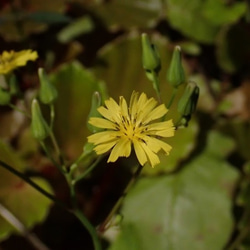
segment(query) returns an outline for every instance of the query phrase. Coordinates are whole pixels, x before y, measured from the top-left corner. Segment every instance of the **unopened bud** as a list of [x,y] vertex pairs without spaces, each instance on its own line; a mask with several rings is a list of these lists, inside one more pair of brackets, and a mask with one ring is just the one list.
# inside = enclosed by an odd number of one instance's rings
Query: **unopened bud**
[[51,104],[57,97],[57,92],[56,88],[52,84],[49,79],[43,68],[39,68],[38,71],[39,78],[41,86],[40,87],[39,93],[39,97],[42,103],[47,104]]
[[0,105],[4,105],[3,106],[8,104],[10,103],[11,97],[10,93],[6,90],[5,90],[0,87]]
[[[100,108],[101,104],[101,97],[99,92],[94,92],[92,96],[91,107],[88,117],[88,121],[90,117],[99,117],[101,116],[99,112],[97,110],[99,106]],[[89,123],[87,123],[87,126],[89,130],[93,133],[95,133],[101,130],[103,130],[94,126]]]
[[31,123],[31,127],[34,138],[35,138],[41,141],[45,139],[49,134],[49,128],[45,120],[42,115],[38,101],[35,98],[32,102],[31,111],[32,118]]
[[185,82],[185,75],[184,70],[182,65],[181,56],[181,50],[180,46],[176,46],[173,53],[170,65],[167,72],[167,80],[172,86],[176,88],[180,85]]
[[143,68],[147,71],[154,71],[157,73],[158,73],[161,67],[161,63],[160,58],[158,52],[156,48],[153,44],[151,44],[147,34],[143,33],[141,39],[142,37],[142,58]]
[[190,119],[192,114],[195,111],[199,95],[199,87],[193,82],[189,82],[186,87],[184,92],[180,100],[179,101],[178,106],[177,108],[179,113],[187,120],[186,122],[187,124]]

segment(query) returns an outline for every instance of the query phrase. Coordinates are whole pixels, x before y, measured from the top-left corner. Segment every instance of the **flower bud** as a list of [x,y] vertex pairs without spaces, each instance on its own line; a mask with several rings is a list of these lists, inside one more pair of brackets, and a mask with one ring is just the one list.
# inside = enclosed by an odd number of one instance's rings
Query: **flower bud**
[[167,80],[172,86],[176,88],[183,83],[184,83],[185,79],[185,75],[184,70],[182,65],[181,56],[181,50],[180,46],[176,46],[174,50],[173,55],[171,60],[170,65],[167,72]]
[[43,68],[39,68],[38,71],[39,78],[41,86],[40,87],[39,93],[39,97],[42,103],[47,104],[51,104],[57,97],[57,91],[56,89],[49,80],[49,79]]
[[[99,117],[101,116],[99,112],[97,110],[99,106],[100,108],[101,104],[101,97],[99,93],[99,91],[98,93],[97,91],[93,93],[92,98],[91,107],[88,117],[88,121],[90,117]],[[87,123],[87,126],[89,130],[93,133],[95,133],[101,130],[102,130],[102,129],[95,127],[89,123]]]
[[10,93],[6,90],[5,90],[0,87],[0,105],[6,105],[10,103],[11,97]]
[[179,101],[177,109],[180,114],[187,120],[187,122],[186,120],[187,124],[190,119],[192,114],[195,111],[199,95],[199,87],[193,82],[189,82],[186,87],[184,92],[180,100]]
[[161,67],[161,63],[160,58],[158,52],[156,48],[153,44],[151,44],[147,34],[143,33],[141,39],[142,37],[142,58],[143,68],[147,71],[154,71],[157,73],[158,73]]
[[45,120],[42,115],[38,101],[35,98],[32,102],[31,109],[32,120],[31,121],[31,127],[34,138],[35,138],[41,141],[45,139],[49,134],[49,128]]

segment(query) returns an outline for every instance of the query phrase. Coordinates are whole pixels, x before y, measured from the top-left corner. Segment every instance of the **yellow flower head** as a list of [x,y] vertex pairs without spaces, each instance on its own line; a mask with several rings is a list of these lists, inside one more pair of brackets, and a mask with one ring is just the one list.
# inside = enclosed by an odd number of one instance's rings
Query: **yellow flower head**
[[30,61],[35,61],[38,57],[38,55],[36,51],[28,50],[23,50],[19,52],[11,51],[10,52],[4,51],[0,56],[0,74],[7,74],[14,70],[15,68],[20,67],[26,65],[27,61],[32,60]]
[[128,157],[131,152],[131,146],[133,145],[134,150],[140,164],[143,165],[148,161],[152,167],[160,163],[157,153],[161,150],[168,154],[172,147],[165,142],[161,140],[165,137],[170,137],[174,136],[175,129],[171,120],[160,122],[152,122],[164,116],[168,111],[164,104],[157,106],[157,101],[153,98],[148,99],[145,93],[140,94],[136,92],[133,92],[130,101],[129,108],[124,97],[120,96],[119,104],[111,98],[105,101],[106,107],[102,106],[98,108],[98,111],[104,118],[94,117],[90,118],[89,123],[96,127],[102,128],[106,130],[88,136],[88,141],[94,144],[96,153],[100,155],[112,150],[107,162],[115,162],[120,157]]

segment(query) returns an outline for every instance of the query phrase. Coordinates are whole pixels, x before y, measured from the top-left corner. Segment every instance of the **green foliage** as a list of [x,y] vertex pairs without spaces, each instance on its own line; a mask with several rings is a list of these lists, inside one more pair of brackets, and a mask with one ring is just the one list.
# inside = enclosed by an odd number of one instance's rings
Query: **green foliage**
[[[248,1],[204,0],[138,0],[80,1],[19,0],[0,2],[0,41],[2,50],[13,50],[32,49],[38,51],[39,59],[0,78],[0,160],[20,173],[30,176],[34,182],[50,194],[55,193],[54,198],[65,201],[65,205],[82,223],[87,230],[81,230],[71,222],[71,217],[52,213],[47,222],[43,223],[48,214],[52,201],[43,196],[23,180],[0,167],[0,203],[21,222],[26,230],[32,233],[35,225],[40,224],[37,237],[47,239],[50,248],[63,248],[69,245],[72,249],[93,248],[88,238],[91,234],[95,248],[99,250],[96,227],[106,250],[145,250],[157,249],[183,250],[187,249],[218,250],[249,249],[250,198],[249,155],[250,139],[249,111],[250,89],[249,84],[250,48],[249,21],[250,5]],[[101,116],[96,110],[109,96],[118,101],[120,95],[128,100],[134,90],[146,93],[148,97],[156,97],[170,109],[164,119],[172,119],[177,129],[174,136],[165,140],[173,147],[169,155],[159,154],[161,163],[152,169],[148,164],[143,167],[139,180],[133,185],[138,173],[133,174],[138,163],[133,155],[111,164],[107,162],[107,155],[98,157],[93,149],[93,144],[87,143],[87,136],[96,132],[87,122],[90,116]],[[41,79],[51,82],[57,93],[49,88],[43,89],[47,105],[41,104],[41,109],[51,133],[42,133],[42,143],[34,139],[30,130],[31,102],[41,94],[40,82],[37,73],[37,68],[44,68],[47,77]],[[0,248],[11,249],[12,234],[23,233],[6,220],[0,205],[0,242]],[[200,93],[196,112],[185,129],[180,126],[183,116],[188,116],[193,109],[187,105],[190,93],[184,94],[188,81],[195,82]],[[182,70],[171,70],[171,59],[175,48],[181,48],[182,57],[178,54],[177,60]],[[153,50],[143,58],[141,38],[142,33]],[[166,76],[169,69],[177,80],[184,83],[174,90],[176,85],[172,86]],[[113,217],[118,210],[123,220],[109,224],[105,219]],[[53,223],[60,221],[60,230],[54,230]]]
[[55,111],[57,115],[55,119],[55,132],[59,142],[65,153],[72,157],[77,156],[82,152],[83,145],[89,132],[86,125],[88,116],[91,106],[92,94],[100,89],[98,81],[95,77],[78,62],[72,62],[72,63],[63,65],[57,72],[51,74],[51,82],[56,85],[57,90],[60,94],[55,102]]
[[[0,167],[1,184],[0,185],[0,203],[6,207],[27,229],[31,229],[34,225],[44,220],[48,214],[51,203],[51,201],[36,190],[24,181],[14,175],[6,170]],[[26,169],[25,162],[20,159],[11,148],[0,142],[0,160],[14,167],[18,170],[23,172]],[[17,234],[17,229],[13,225],[6,221],[6,219],[2,217],[2,211],[0,208],[0,240],[5,239],[15,232]],[[51,193],[53,192],[48,182],[40,178],[37,177],[32,180],[46,190]]]
[[[209,137],[207,149],[200,155],[188,163],[183,170],[171,176],[164,176],[152,178],[142,178],[130,193],[126,199],[122,213],[124,217],[122,228],[124,227],[125,233],[122,232],[114,244],[111,249],[123,249],[127,241],[136,241],[139,246],[137,249],[150,249],[155,248],[160,250],[167,249],[213,249],[218,250],[223,249],[232,232],[233,224],[233,220],[231,211],[232,205],[231,199],[233,190],[239,174],[234,168],[218,155],[226,152],[220,151],[215,154],[211,154],[209,149],[215,145],[225,145],[225,140],[231,142],[229,138],[211,133]],[[133,229],[128,234],[128,227]]]
[[222,25],[227,25],[233,23],[243,16],[246,10],[246,3],[236,3],[231,6],[226,6],[223,0],[193,0],[189,1],[177,0],[165,0],[166,8],[166,14],[169,21],[172,27],[180,31],[185,35],[198,41],[204,43],[213,43]]

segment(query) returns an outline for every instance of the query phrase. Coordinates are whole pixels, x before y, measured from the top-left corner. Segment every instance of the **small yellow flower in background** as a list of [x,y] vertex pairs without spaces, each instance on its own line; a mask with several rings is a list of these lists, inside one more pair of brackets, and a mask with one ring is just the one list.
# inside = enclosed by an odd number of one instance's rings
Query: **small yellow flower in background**
[[0,56],[0,74],[7,74],[9,73],[18,67],[25,66],[29,60],[34,61],[38,58],[38,55],[36,51],[28,50],[24,50],[17,52],[13,51],[7,52],[9,51],[4,51]]
[[108,162],[115,162],[120,157],[130,157],[132,144],[139,162],[143,166],[147,161],[153,167],[161,162],[157,154],[157,153],[162,150],[168,155],[172,147],[161,139],[174,136],[175,129],[172,120],[156,122],[152,122],[164,116],[168,111],[164,104],[157,106],[157,101],[153,98],[148,99],[145,93],[140,94],[136,92],[133,92],[130,100],[129,107],[124,97],[120,96],[119,104],[111,98],[105,101],[105,106],[98,107],[98,111],[104,118],[96,117],[92,117],[89,119],[89,123],[96,127],[102,128],[106,130],[88,136],[88,141],[96,146],[94,149],[98,155],[103,154],[111,150]]

